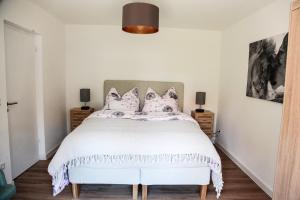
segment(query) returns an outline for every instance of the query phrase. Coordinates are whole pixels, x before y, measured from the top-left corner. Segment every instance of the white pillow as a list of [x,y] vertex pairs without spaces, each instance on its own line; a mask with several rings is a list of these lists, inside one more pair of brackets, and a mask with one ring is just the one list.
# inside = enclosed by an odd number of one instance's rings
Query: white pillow
[[153,89],[149,88],[148,89],[145,96],[145,101],[144,106],[142,111],[145,112],[178,112],[178,97],[176,93],[175,88],[170,88],[162,97],[157,94]]
[[121,96],[115,88],[111,88],[106,97],[106,101],[105,104],[104,109],[116,110],[123,111],[139,111],[139,104],[138,89],[136,88],[134,88],[127,92],[121,97]]

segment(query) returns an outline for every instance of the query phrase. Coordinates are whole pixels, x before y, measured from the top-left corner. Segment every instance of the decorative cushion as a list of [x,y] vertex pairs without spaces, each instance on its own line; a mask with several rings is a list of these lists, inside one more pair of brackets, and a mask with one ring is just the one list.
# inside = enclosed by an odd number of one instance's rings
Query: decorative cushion
[[178,112],[178,97],[176,93],[175,88],[170,88],[162,97],[157,94],[152,88],[148,88],[145,98],[145,101],[144,106],[142,111],[145,112]]
[[105,104],[104,109],[116,110],[123,111],[139,111],[139,104],[138,89],[136,88],[134,88],[127,92],[122,96],[121,96],[115,88],[111,88],[106,97],[106,101]]

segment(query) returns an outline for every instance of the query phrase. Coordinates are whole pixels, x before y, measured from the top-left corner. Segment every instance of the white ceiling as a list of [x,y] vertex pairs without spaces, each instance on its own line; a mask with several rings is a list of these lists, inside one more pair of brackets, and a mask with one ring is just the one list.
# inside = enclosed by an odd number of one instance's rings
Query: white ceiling
[[[186,28],[196,28],[212,30],[221,30],[228,26],[249,15],[259,9],[273,2],[275,0],[142,0],[142,2],[146,2],[154,4],[160,8],[160,26],[163,27]],[[59,18],[66,24],[89,24],[112,25],[121,25],[122,7],[124,4],[137,1],[129,0],[30,0]]]

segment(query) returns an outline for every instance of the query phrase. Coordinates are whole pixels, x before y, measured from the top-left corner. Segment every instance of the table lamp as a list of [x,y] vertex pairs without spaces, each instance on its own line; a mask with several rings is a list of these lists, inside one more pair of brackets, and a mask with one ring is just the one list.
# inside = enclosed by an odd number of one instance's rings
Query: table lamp
[[196,104],[199,105],[199,109],[196,109],[196,112],[204,112],[204,109],[200,108],[202,107],[200,106],[205,104],[206,94],[205,92],[196,92]]
[[80,102],[83,102],[84,104],[85,105],[80,108],[83,110],[89,110],[90,107],[88,106],[87,105],[88,102],[90,102],[90,89],[84,88],[85,89],[80,89]]

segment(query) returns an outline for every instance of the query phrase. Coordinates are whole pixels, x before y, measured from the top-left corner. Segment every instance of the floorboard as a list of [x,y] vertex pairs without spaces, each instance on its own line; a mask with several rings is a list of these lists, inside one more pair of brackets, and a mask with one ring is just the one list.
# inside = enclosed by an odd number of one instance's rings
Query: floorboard
[[[15,182],[17,189],[17,195],[11,200],[72,200],[71,186],[67,187],[62,193],[55,197],[51,196],[51,178],[46,171],[50,160],[40,161],[17,178]],[[225,200],[270,200],[270,198],[244,173],[224,154],[220,151],[220,155],[222,160],[223,170],[224,188],[220,199]],[[127,200],[131,199],[131,186],[117,185],[83,185],[81,187],[80,200]],[[148,189],[148,200],[199,200],[199,187],[195,186],[150,186]],[[208,189],[207,200],[212,200],[217,198],[212,185],[210,185]],[[141,199],[141,187],[139,193],[139,199]]]

